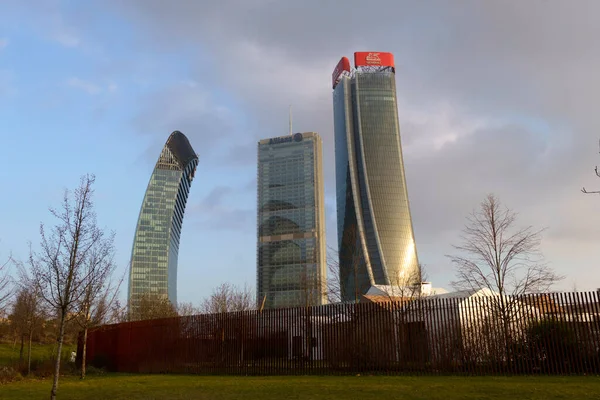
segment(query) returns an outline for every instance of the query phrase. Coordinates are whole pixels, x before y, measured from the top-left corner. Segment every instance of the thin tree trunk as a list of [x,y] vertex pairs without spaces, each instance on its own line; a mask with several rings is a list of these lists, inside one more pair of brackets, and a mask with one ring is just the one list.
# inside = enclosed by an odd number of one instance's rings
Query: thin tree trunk
[[33,329],[31,329],[29,333],[28,353],[28,363],[27,374],[29,377],[31,370],[31,359],[32,347],[32,343]]
[[81,374],[81,379],[85,379],[86,369],[86,360],[87,340],[88,329],[87,326],[84,330],[83,335],[82,355]]
[[20,342],[20,346],[19,361],[21,363],[23,362],[24,344],[24,334],[21,334]]
[[55,363],[53,382],[50,400],[56,400],[56,392],[57,392],[60,367],[62,348],[63,343],[66,318],[64,311],[61,311],[60,325],[59,332],[58,340],[57,355]]

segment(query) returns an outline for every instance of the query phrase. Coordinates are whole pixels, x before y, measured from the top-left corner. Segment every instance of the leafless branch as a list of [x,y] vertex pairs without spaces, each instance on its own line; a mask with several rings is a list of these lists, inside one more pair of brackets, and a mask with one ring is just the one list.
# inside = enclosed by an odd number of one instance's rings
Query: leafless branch
[[200,311],[207,314],[232,312],[241,311],[245,311],[253,309],[256,302],[253,293],[246,284],[243,288],[239,288],[236,286],[229,283],[223,283],[215,288],[209,297],[205,298],[200,305]]
[[326,292],[325,294],[329,303],[340,303],[342,300],[342,292],[340,276],[339,255],[338,251],[332,247],[328,245],[326,263],[327,261],[327,275]]
[[27,372],[29,375],[31,368],[31,358],[32,340],[34,332],[42,325],[48,314],[36,285],[32,282],[31,278],[21,264],[18,264],[20,278],[18,282],[16,299],[13,304],[12,312],[10,316],[11,324],[16,335],[21,338],[22,350],[25,337],[28,341]]
[[40,227],[40,245],[38,251],[34,251],[31,246],[28,262],[34,285],[51,310],[57,314],[59,319],[58,345],[54,373],[54,379],[50,397],[55,400],[59,375],[61,354],[66,322],[80,311],[78,305],[85,301],[93,276],[109,259],[112,264],[112,235],[107,235],[97,224],[93,201],[93,185],[96,179],[92,174],[81,177],[79,186],[72,192],[66,190],[60,207],[49,209],[57,223],[48,231],[42,223]]
[[7,260],[2,264],[0,264],[0,315],[3,314],[4,307],[13,294],[13,282],[12,278],[9,273],[8,267],[13,258],[10,255]]
[[[583,187],[581,191],[585,194],[600,194],[600,190],[596,191],[589,191],[584,188],[586,187]],[[600,172],[598,168],[598,166],[596,166],[594,171],[597,177],[600,177]],[[600,155],[600,138],[599,141],[599,153]]]
[[496,196],[490,194],[467,219],[467,223],[462,232],[460,245],[453,246],[460,254],[448,256],[456,269],[456,279],[452,285],[458,289],[476,291],[482,289],[487,289],[496,295],[487,296],[483,304],[488,307],[489,314],[498,319],[504,329],[503,334],[506,351],[509,351],[511,325],[519,308],[519,299],[521,295],[545,291],[562,278],[555,273],[543,260],[540,250],[542,229],[537,230],[530,226],[523,228],[515,227],[517,214],[502,205]]
[[177,311],[166,295],[151,293],[153,292],[145,292],[140,296],[138,305],[134,310],[130,310],[129,320],[144,320],[175,317],[177,316]]

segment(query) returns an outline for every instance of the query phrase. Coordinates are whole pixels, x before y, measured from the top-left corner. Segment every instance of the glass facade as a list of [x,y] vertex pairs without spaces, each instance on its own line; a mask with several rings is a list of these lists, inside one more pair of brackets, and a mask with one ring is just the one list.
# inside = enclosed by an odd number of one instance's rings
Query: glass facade
[[129,282],[128,303],[130,312],[135,313],[140,296],[145,293],[167,297],[175,306],[177,302],[177,267],[178,251],[185,207],[188,195],[198,162],[198,158],[186,137],[180,131],[175,131],[170,136],[162,150],[151,177],[144,197],[137,224],[132,251]]
[[258,213],[257,296],[259,307],[264,303],[264,308],[275,308],[325,304],[325,228],[322,167],[322,146],[321,139],[317,133],[307,132],[277,138],[261,140],[258,145]]
[[400,139],[394,72],[392,68],[366,68],[341,78],[334,91],[334,111],[336,166],[338,241],[341,285],[343,301],[355,301],[373,285],[386,285],[405,286],[419,280],[419,269],[406,185]]

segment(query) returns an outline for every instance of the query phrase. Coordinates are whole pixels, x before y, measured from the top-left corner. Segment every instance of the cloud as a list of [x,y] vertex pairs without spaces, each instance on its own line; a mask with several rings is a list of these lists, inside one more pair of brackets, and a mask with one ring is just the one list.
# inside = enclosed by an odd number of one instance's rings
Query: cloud
[[[334,1],[281,2],[265,0],[224,1],[211,4],[185,1],[165,3],[159,0],[134,0],[126,2],[111,1],[112,10],[130,22],[139,34],[139,40],[160,52],[174,44],[199,50],[188,54],[192,80],[210,83],[233,96],[245,116],[243,136],[236,134],[245,139],[229,146],[225,162],[237,159],[240,171],[251,164],[257,139],[287,132],[287,106],[293,103],[295,131],[317,131],[323,136],[327,194],[331,197],[335,189],[331,87],[329,80],[332,69],[341,55],[351,56],[353,51],[374,49],[394,52],[397,64],[397,84],[400,124],[409,190],[420,259],[437,271],[450,271],[451,266],[441,257],[455,240],[468,212],[478,205],[487,192],[496,192],[508,206],[520,213],[520,222],[537,226],[548,226],[546,251],[557,261],[568,260],[574,242],[588,253],[578,257],[572,273],[580,277],[589,274],[597,256],[590,244],[599,236],[600,217],[591,210],[598,202],[579,193],[580,186],[593,184],[597,137],[600,127],[596,109],[600,80],[595,78],[600,67],[600,51],[594,40],[600,33],[596,19],[600,6],[596,0],[581,0],[571,5],[557,0],[485,2],[409,1],[381,0],[376,8],[363,1],[349,0],[341,7]],[[164,107],[182,102],[179,92],[171,92],[160,100]],[[222,117],[203,125],[207,131],[222,131]],[[205,97],[189,97],[191,102],[203,104]]]
[[66,47],[76,47],[80,45],[81,39],[73,34],[63,31],[57,31],[51,35],[52,39],[62,45]]
[[67,80],[67,85],[74,88],[81,90],[91,95],[96,95],[102,92],[103,88],[93,83],[76,77],[72,77]]
[[113,81],[104,86],[95,83],[90,81],[81,79],[77,77],[70,77],[66,82],[67,85],[71,87],[85,92],[90,95],[97,95],[104,92],[113,93],[118,90],[118,86]]
[[193,224],[199,228],[221,231],[222,230],[226,231],[231,230],[248,232],[255,223],[255,209],[247,207],[243,208],[235,205],[235,203],[247,195],[247,185],[244,185],[240,188],[234,188],[227,186],[216,186],[198,203],[191,206],[188,212],[191,216],[190,219],[194,220]]
[[132,123],[136,130],[143,134],[163,138],[166,132],[179,130],[186,135],[198,154],[204,159],[216,143],[234,134],[236,130],[235,119],[230,109],[225,105],[220,104],[206,88],[196,84],[191,85],[187,82],[179,82],[156,90],[140,98],[140,108]]

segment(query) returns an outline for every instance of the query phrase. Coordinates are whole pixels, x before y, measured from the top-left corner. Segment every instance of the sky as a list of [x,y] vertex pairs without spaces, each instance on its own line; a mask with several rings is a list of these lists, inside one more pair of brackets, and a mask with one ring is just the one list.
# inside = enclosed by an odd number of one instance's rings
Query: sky
[[419,258],[434,286],[449,288],[455,272],[446,255],[453,253],[468,214],[491,192],[518,215],[517,225],[546,228],[541,247],[547,263],[565,277],[556,290],[593,290],[600,287],[600,196],[581,194],[581,188],[600,189],[600,181],[593,172],[599,157],[600,35],[600,3],[595,0],[412,1],[378,0],[377,6],[365,1],[310,0],[300,1],[254,0],[189,1],[135,0],[70,1],[50,0],[0,0],[0,136],[1,140],[0,257],[26,258],[29,244],[38,246],[40,222],[52,223],[47,207],[58,205],[66,188],[76,188],[81,174],[96,174],[95,205],[100,225],[116,232],[116,260],[120,275],[127,270],[139,210],[150,175],[164,143],[173,130],[183,131],[200,157],[198,168],[188,199],[179,252],[178,301],[198,303],[223,281],[255,287],[256,261],[256,147],[258,139],[284,135],[288,130],[288,106],[293,105],[293,131],[316,131],[323,137],[327,242],[336,247],[335,194],[331,74],[339,59],[356,51],[383,51],[395,54],[400,127],[410,203]]

